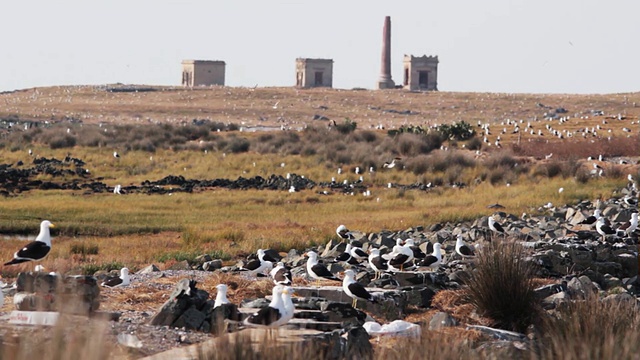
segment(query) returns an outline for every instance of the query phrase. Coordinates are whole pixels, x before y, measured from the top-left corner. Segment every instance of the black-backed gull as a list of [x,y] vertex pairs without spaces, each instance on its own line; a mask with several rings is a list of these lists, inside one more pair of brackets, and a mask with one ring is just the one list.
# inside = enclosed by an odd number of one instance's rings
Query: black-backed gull
[[50,229],[56,226],[49,221],[45,220],[40,223],[40,231],[34,242],[29,243],[18,251],[14,253],[14,258],[3,265],[10,265],[17,264],[29,261],[41,261],[48,255],[51,249],[51,242]]

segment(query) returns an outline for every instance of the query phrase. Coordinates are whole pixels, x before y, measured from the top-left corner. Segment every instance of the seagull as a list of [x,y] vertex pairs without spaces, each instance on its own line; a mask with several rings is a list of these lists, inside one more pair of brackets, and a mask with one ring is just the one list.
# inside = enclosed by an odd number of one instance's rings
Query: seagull
[[382,272],[388,270],[388,266],[386,260],[380,256],[380,249],[372,249],[368,259],[369,266],[373,269],[375,274],[374,279],[380,278]]
[[390,259],[388,263],[390,270],[394,271],[398,271],[398,265],[399,267],[399,271],[404,271],[404,265],[409,263],[413,260],[414,256],[409,244],[405,243],[399,250],[399,253],[394,256],[394,257]]
[[248,271],[250,275],[257,276],[260,274],[264,274],[265,271],[270,271],[273,267],[273,262],[269,261],[262,260],[259,258],[250,261],[238,269],[240,271]]
[[368,254],[359,247],[355,246],[351,246],[351,248],[349,252],[352,257],[359,261],[360,261],[364,260],[368,258]]
[[437,269],[442,263],[442,261],[441,244],[437,242],[434,245],[434,249],[432,254],[428,255],[422,262],[421,266],[425,266],[430,268],[433,269]]
[[120,156],[117,151],[114,151],[113,154],[114,158],[120,158]]
[[600,209],[595,209],[594,212],[594,214],[588,217],[582,221],[577,224],[581,224],[586,225],[591,225],[595,224],[597,220],[601,217],[601,213]]
[[14,258],[4,264],[5,266],[10,265],[17,264],[29,261],[41,261],[48,255],[51,249],[51,244],[50,229],[56,226],[49,221],[45,220],[40,223],[40,231],[34,242],[29,243],[21,249],[14,253]]
[[118,277],[113,277],[108,279],[101,283],[101,286],[110,287],[124,287],[129,285],[130,283],[129,269],[125,267],[123,267],[120,271],[120,276]]
[[357,309],[357,300],[360,299],[372,302],[373,303],[377,303],[377,300],[360,284],[355,280],[355,271],[351,269],[345,271],[345,276],[343,280],[343,290],[347,295],[353,299],[352,307]]
[[257,312],[249,316],[244,322],[245,325],[252,326],[277,327],[285,324],[290,319],[286,319],[285,315],[285,310],[282,297],[283,287],[277,284],[272,291],[272,299],[269,305],[261,309]]
[[494,232],[501,234],[506,235],[506,233],[502,226],[502,225],[497,222],[496,221],[493,216],[489,216],[491,217],[488,217],[488,224],[490,229]]
[[409,238],[405,242],[406,245],[410,248],[413,253],[413,257],[416,259],[422,259],[426,257],[426,254],[417,246],[415,244],[413,239]]
[[113,193],[116,194],[121,194],[121,186],[122,185],[118,184],[114,187]]
[[283,262],[278,262],[275,268],[271,269],[270,275],[276,285],[290,286],[292,283],[292,275],[290,269],[285,266]]
[[214,304],[211,317],[212,317],[212,323],[222,328],[223,322],[226,319],[234,320],[239,321],[241,317],[236,305],[230,302],[227,298],[227,291],[228,289],[226,284],[220,284],[216,285],[217,293]]
[[259,249],[258,248],[257,253],[258,258],[262,261],[269,261],[273,263],[277,263],[281,260],[281,256],[274,250],[270,249],[263,250],[265,249]]
[[394,168],[396,165],[396,161],[400,161],[402,159],[398,157],[396,157],[390,162],[386,162],[383,164],[383,168]]
[[468,246],[464,243],[462,234],[458,234],[456,242],[455,250],[458,254],[464,258],[473,257],[475,256],[474,251]]
[[316,284],[322,279],[326,279],[336,281],[342,281],[336,277],[322,264],[318,263],[318,254],[312,251],[308,251],[305,255],[308,259],[306,266],[308,275],[312,278],[316,280]]
[[602,234],[602,240],[605,241],[606,239],[606,235],[611,235],[616,234],[616,231],[611,228],[610,226],[605,223],[605,219],[601,217],[597,220],[596,225],[596,230],[601,236]]
[[336,230],[337,235],[341,238],[344,239],[351,239],[354,237],[353,236],[345,225],[339,225],[337,229]]
[[620,226],[617,230],[617,235],[620,236],[629,236],[637,229],[638,225],[638,214],[639,213],[635,212],[631,214],[631,219]]
[[359,265],[359,261],[354,257],[351,255],[352,246],[349,242],[346,247],[344,252],[342,253],[337,257],[336,257],[334,262],[346,262],[351,265]]
[[292,301],[292,295],[294,294],[294,290],[289,286],[285,286],[283,289],[281,297],[282,297],[284,313],[282,321],[286,323],[294,317],[295,307]]

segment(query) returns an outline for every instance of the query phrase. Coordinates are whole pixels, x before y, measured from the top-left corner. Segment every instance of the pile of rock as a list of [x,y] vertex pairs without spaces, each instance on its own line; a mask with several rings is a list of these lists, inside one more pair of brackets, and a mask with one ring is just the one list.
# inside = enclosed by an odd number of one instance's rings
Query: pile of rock
[[98,310],[100,306],[100,290],[95,277],[79,275],[69,276],[61,276],[40,272],[23,272],[18,275],[16,282],[16,293],[14,297],[14,302],[18,310],[29,311],[54,311],[71,314],[88,315]]

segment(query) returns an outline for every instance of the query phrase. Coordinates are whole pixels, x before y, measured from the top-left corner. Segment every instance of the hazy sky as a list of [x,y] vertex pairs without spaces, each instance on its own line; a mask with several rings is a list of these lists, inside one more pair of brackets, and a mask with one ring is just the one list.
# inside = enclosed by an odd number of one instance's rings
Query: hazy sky
[[292,86],[295,82],[295,57],[332,58],[334,62],[334,88],[374,87],[379,74],[383,19],[386,14],[392,17],[392,75],[397,84],[401,82],[403,54],[440,56],[438,84],[441,91],[539,92],[552,93],[604,93],[640,91],[640,1],[551,0],[533,1],[484,0],[444,1],[351,1],[347,0],[285,1],[252,0],[248,1],[198,0],[175,1],[153,0],[32,0],[19,0],[0,3],[0,91],[50,85],[115,83],[180,85],[182,59],[223,60],[227,62],[226,83],[231,86]]

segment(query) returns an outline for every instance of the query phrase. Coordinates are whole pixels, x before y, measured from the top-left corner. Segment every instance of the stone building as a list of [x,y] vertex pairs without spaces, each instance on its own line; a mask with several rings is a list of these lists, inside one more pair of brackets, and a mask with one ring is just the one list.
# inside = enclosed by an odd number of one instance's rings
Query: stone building
[[403,88],[410,90],[419,90],[423,91],[427,90],[438,91],[437,86],[438,56],[429,56],[415,57],[411,55],[404,55],[404,75]]
[[196,60],[182,60],[182,85],[191,87],[196,86],[225,85],[225,67],[226,65],[224,61]]
[[333,67],[333,59],[322,59],[300,58],[296,58],[296,86],[304,88],[319,87],[332,87]]

